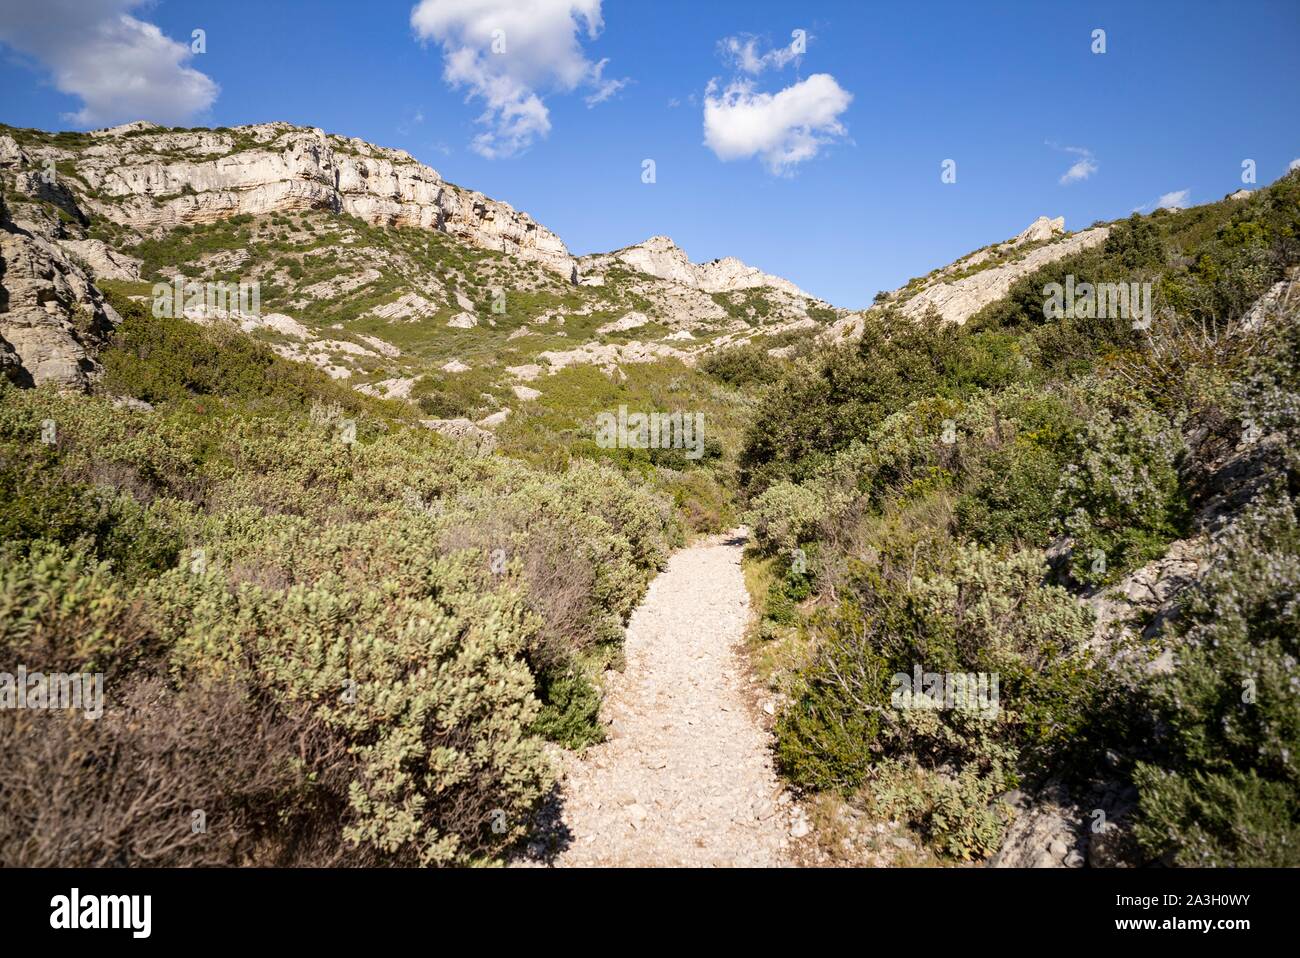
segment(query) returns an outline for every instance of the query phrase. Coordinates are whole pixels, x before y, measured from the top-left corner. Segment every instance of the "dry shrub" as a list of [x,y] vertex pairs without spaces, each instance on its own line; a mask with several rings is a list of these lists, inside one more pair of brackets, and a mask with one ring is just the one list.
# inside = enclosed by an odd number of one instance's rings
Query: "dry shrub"
[[[0,864],[6,867],[273,866],[357,864],[358,851],[340,839],[348,811],[346,788],[351,766],[343,741],[302,705],[275,704],[232,683],[193,686],[176,693],[156,678],[135,681],[122,694],[121,707],[105,711],[98,721],[87,720],[80,710],[7,710],[0,712],[0,754],[7,756],[0,786]],[[205,815],[205,829],[194,828],[194,811]]]
[[1215,378],[1226,380],[1239,372],[1254,350],[1257,341],[1241,318],[1190,319],[1166,308],[1143,334],[1141,348],[1113,356],[1107,365],[1137,394],[1149,396],[1157,405],[1167,409],[1196,409],[1205,406],[1206,392]]
[[485,573],[490,574],[490,562],[495,550],[504,550],[507,566],[516,568],[524,581],[527,606],[541,618],[542,628],[526,654],[535,669],[542,672],[570,664],[573,655],[600,637],[599,625],[593,621],[597,572],[587,555],[581,533],[556,521],[533,522],[526,527],[499,513],[447,526],[439,537],[439,548],[450,554],[466,550],[482,553]]

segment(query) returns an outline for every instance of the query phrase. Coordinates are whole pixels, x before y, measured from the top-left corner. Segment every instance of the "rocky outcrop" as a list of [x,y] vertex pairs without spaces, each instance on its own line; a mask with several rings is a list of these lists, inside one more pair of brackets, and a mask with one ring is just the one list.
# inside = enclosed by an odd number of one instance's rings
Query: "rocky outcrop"
[[693,354],[663,344],[632,341],[624,344],[606,344],[590,342],[570,350],[560,351],[545,351],[538,354],[538,359],[548,364],[550,371],[554,372],[571,365],[599,365],[608,368],[625,363],[639,364],[666,358],[678,359],[687,365],[694,365],[695,359]]
[[635,311],[631,311],[619,319],[605,324],[596,329],[596,334],[602,336],[614,333],[623,332],[643,326],[651,320],[643,313]]
[[789,281],[761,271],[733,257],[727,257],[700,264],[692,263],[686,253],[668,236],[655,236],[643,242],[609,253],[588,255],[579,259],[579,268],[584,280],[600,276],[612,266],[623,265],[657,278],[709,293],[729,292],[764,287],[779,290],[790,295],[810,299],[814,298]]
[[1274,318],[1291,317],[1300,314],[1300,268],[1292,267],[1287,277],[1272,286],[1251,308],[1243,318],[1242,323],[1245,330],[1249,332],[1257,331],[1268,321]]
[[383,319],[391,323],[400,322],[418,322],[436,314],[439,309],[437,304],[414,292],[410,292],[389,303],[378,306],[370,311],[370,315]]
[[455,419],[439,419],[421,420],[421,425],[439,433],[457,442],[477,455],[487,455],[496,448],[496,438],[494,434],[465,418]]
[[[933,309],[945,321],[963,324],[978,311],[1004,297],[1015,282],[1046,265],[1099,244],[1109,235],[1109,227],[1097,227],[1066,237],[1064,217],[1051,218],[1040,216],[1012,239],[971,253],[943,268],[934,271],[926,277],[878,297],[882,306],[891,307],[908,318],[919,318]],[[842,316],[820,334],[821,341],[836,343],[860,337],[867,310]],[[1027,250],[1022,247],[1043,244]]]
[[[972,274],[949,280],[945,279],[924,286],[917,292],[898,304],[899,312],[910,317],[919,317],[933,308],[945,321],[961,324],[981,309],[1004,297],[1016,281],[1051,263],[1102,243],[1109,234],[1109,227],[1097,227],[1042,246],[1008,262],[980,269]],[[1045,218],[1041,218],[1016,240],[1033,231]]]
[[25,375],[20,359],[9,343],[0,337],[0,378],[7,380],[18,385],[22,385]]
[[1065,233],[1065,221],[1063,216],[1052,219],[1046,216],[1040,216],[1010,242],[1009,246],[1018,246],[1034,242],[1046,241]]
[[575,264],[560,238],[511,206],[446,182],[436,171],[403,152],[280,122],[216,130],[172,131],[135,123],[92,134],[94,144],[81,151],[46,146],[22,151],[10,137],[0,137],[0,156],[38,164],[48,158],[73,162],[76,176],[57,180],[87,186],[79,201],[91,213],[137,228],[212,221],[243,213],[261,214],[310,209],[327,209],[354,215],[372,224],[440,230],[476,247],[499,251],[542,264],[573,281]]
[[72,254],[74,258],[86,266],[95,279],[138,281],[141,276],[142,261],[114,250],[101,240],[95,239],[64,239],[59,241],[59,245]]
[[776,327],[800,321],[821,327],[844,312],[812,296],[788,280],[764,272],[733,257],[695,264],[669,237],[657,235],[641,243],[615,251],[581,257],[577,260],[582,284],[616,290],[628,305],[636,305],[631,317],[598,328],[597,335],[625,332],[632,327],[618,323],[634,322],[639,315],[669,327],[676,338],[692,337],[695,331],[732,334],[744,341],[756,335],[776,335]]
[[105,343],[121,318],[104,300],[85,271],[57,244],[22,230],[11,221],[0,198],[0,343],[0,365],[6,378],[25,386],[51,384],[65,389],[85,390],[101,371],[94,352]]
[[[1173,542],[1164,555],[1135,570],[1113,585],[1085,598],[1083,602],[1094,613],[1093,649],[1113,664],[1129,659],[1136,649],[1128,640],[1140,635],[1149,639],[1158,636],[1167,620],[1174,614],[1176,599],[1185,589],[1196,582],[1207,568],[1209,543],[1204,537]],[[1153,660],[1145,660],[1141,663],[1149,672],[1167,671],[1172,659],[1165,653]]]

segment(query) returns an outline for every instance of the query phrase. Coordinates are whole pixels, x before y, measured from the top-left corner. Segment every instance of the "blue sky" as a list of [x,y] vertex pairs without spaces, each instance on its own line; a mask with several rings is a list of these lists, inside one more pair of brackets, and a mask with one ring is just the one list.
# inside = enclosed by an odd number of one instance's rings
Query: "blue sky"
[[[526,209],[580,254],[625,246],[655,234],[670,234],[696,261],[732,254],[840,305],[854,307],[973,248],[1013,235],[1039,215],[1063,216],[1074,229],[1186,191],[1185,204],[1212,201],[1240,187],[1242,160],[1255,159],[1260,186],[1273,180],[1300,154],[1300,6],[1295,0],[1155,3],[972,3],[760,2],[427,0],[413,25],[415,1],[269,3],[264,0],[0,0],[0,122],[51,129],[83,128],[140,116],[186,125],[230,125],[283,119],[406,149],[450,180]],[[501,55],[487,50],[484,28],[507,23]],[[206,33],[206,52],[189,53],[195,28]],[[956,161],[956,183],[940,182],[945,159]],[[806,51],[794,56],[793,30],[805,30]],[[1097,28],[1105,30],[1106,53],[1091,52]],[[645,159],[655,161],[655,183],[641,182]],[[717,106],[706,144],[705,101]]]

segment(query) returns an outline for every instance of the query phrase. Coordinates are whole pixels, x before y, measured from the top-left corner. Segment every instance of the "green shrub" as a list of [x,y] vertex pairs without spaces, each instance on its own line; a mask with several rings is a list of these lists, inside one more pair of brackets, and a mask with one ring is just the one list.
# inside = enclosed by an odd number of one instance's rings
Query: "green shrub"
[[41,541],[71,546],[83,542],[101,559],[109,562],[127,579],[173,565],[181,543],[165,521],[115,489],[64,480],[52,457],[28,462],[0,441],[0,498],[7,506],[0,514],[0,540],[14,547]]
[[96,560],[83,546],[70,547],[40,541],[23,547],[10,543],[0,548],[0,660],[7,664],[5,671],[24,663],[32,671],[57,672],[96,672],[130,665],[150,643],[151,624],[142,613],[138,598],[113,577],[111,563]]
[[754,343],[747,343],[740,346],[708,352],[700,364],[700,368],[709,375],[731,386],[740,387],[768,385],[776,380],[781,372],[781,362],[769,355],[765,347]]
[[526,608],[520,597],[503,590],[484,595],[464,562],[441,560],[426,568],[421,585],[398,597],[381,578],[370,585],[331,574],[284,590],[245,585],[232,593],[222,578],[177,571],[160,579],[154,597],[171,652],[171,670],[193,680],[224,678],[253,683],[282,701],[308,701],[327,726],[340,732],[358,763],[347,791],[351,815],[341,837],[389,862],[416,865],[466,863],[498,851],[525,832],[527,819],[552,782],[539,740],[528,732],[539,714],[532,675],[519,657],[525,642]]
[[1179,481],[1178,468],[1186,449],[1180,431],[1166,417],[1146,407],[1105,405],[1092,415],[1081,438],[1081,460],[1067,466],[1059,484],[1056,509],[1063,516],[1062,529],[1074,538],[1071,571],[1077,580],[1094,585],[1115,581],[1121,574],[1155,557],[1186,528],[1187,503]]
[[789,482],[781,482],[771,486],[754,500],[746,517],[760,543],[777,551],[787,551],[812,538],[817,524],[826,516],[826,504],[815,489]]
[[599,721],[600,694],[581,673],[575,673],[542,677],[541,684],[542,707],[532,729],[535,733],[571,749],[579,749],[605,741],[604,727]]
[[[926,827],[942,848],[954,841],[963,853],[979,854],[993,846],[984,809],[990,794],[1014,784],[1019,775],[1039,769],[1077,746],[1101,686],[1084,646],[1091,633],[1089,615],[1058,587],[1041,585],[1044,567],[1040,553],[1025,552],[1002,558],[979,548],[961,548],[950,558],[908,581],[887,582],[875,572],[865,571],[854,596],[831,615],[812,621],[819,643],[816,660],[798,681],[795,699],[779,718],[777,755],[781,768],[803,786],[849,792],[879,781],[878,764],[891,759],[940,775],[912,797],[930,796],[913,810],[920,820],[934,817],[927,802],[950,802],[955,795],[978,796],[979,801],[960,814],[951,809]],[[917,665],[926,673],[984,673],[998,677],[996,715],[961,708],[944,710],[899,707],[893,700],[895,674],[912,676]],[[967,780],[958,790],[941,784],[947,768],[980,778],[978,786]]]
[[976,768],[968,767],[955,774],[943,773],[887,759],[872,769],[867,790],[867,808],[881,817],[910,824],[938,852],[954,859],[965,860],[984,858],[996,851],[1009,818],[1007,807],[994,798],[1008,783],[999,769],[983,774]]
[[[208,415],[182,396],[150,411],[115,407],[105,399],[0,387],[0,480],[9,494],[0,515],[8,540],[0,556],[0,659],[42,667],[58,664],[106,670],[107,712],[121,720],[127,696],[149,687],[149,715],[187,730],[171,751],[141,755],[147,743],[115,724],[75,742],[83,762],[100,763],[139,808],[156,808],[158,794],[123,782],[124,769],[105,751],[148,767],[244,829],[243,838],[201,849],[164,827],[142,826],[122,846],[125,861],[160,864],[205,863],[453,864],[493,860],[522,835],[552,780],[540,736],[551,735],[572,746],[599,740],[598,697],[583,673],[585,649],[621,639],[621,626],[680,536],[667,501],[605,466],[580,460],[563,474],[544,474],[508,458],[467,456],[436,434],[380,419],[359,423],[357,442],[344,445],[316,396],[304,410],[292,395],[273,394],[271,416],[259,416],[260,398],[214,394],[225,414]],[[123,814],[115,795],[61,764],[60,785],[78,800],[59,801],[59,834],[86,834],[86,816]],[[255,725],[271,765],[253,777],[221,745],[220,722],[235,730]],[[0,727],[3,740],[48,756],[68,728],[38,735],[22,723]],[[293,765],[277,764],[299,734],[314,744]],[[87,842],[85,862],[99,864],[104,842]],[[55,445],[40,441],[45,418],[58,425]],[[44,862],[53,851],[27,848],[19,860]],[[498,547],[508,560],[499,569],[491,559]]]
[[809,366],[803,362],[788,370],[761,398],[746,434],[740,457],[741,480],[755,495],[780,479],[802,480],[826,464],[835,452],[866,440],[885,419],[917,400],[935,396],[951,400],[972,395],[980,389],[1008,386],[1022,377],[1025,369],[1010,337],[997,333],[972,335],[963,328],[932,317],[913,322],[886,310],[865,315],[863,336],[857,343],[831,349]]
[[1221,538],[1213,566],[1189,598],[1174,628],[1175,670],[1159,682],[1154,696],[1159,714],[1169,729],[1166,759],[1140,764],[1135,777],[1140,789],[1139,840],[1152,856],[1168,855],[1179,865],[1256,867],[1300,865],[1300,710],[1295,667],[1300,658],[1300,530],[1294,502],[1285,498],[1253,509]]
[[157,403],[205,397],[259,404],[268,411],[284,408],[301,409],[315,401],[336,403],[350,412],[381,406],[330,380],[326,374],[312,366],[280,359],[268,346],[254,341],[231,326],[201,327],[183,319],[150,317],[137,301],[114,301],[125,320],[117,329],[112,347],[101,356],[105,371],[103,385],[109,392]]
[[1021,544],[1041,547],[1046,545],[1055,524],[1054,489],[1062,467],[1060,459],[1049,450],[1032,442],[1015,441],[1012,445],[990,454],[969,488],[956,505],[956,516],[961,531],[976,541],[987,544]]

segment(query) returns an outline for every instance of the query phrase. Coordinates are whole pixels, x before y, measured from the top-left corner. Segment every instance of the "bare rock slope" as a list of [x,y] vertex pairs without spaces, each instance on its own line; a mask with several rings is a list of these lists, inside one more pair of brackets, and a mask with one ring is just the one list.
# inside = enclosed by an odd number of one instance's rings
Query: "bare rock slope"
[[[905,317],[918,318],[933,310],[945,321],[962,324],[980,310],[1006,296],[1014,283],[1046,265],[1104,242],[1109,233],[1109,227],[1102,226],[1071,234],[1066,233],[1064,217],[1040,217],[1011,239],[976,251],[884,295],[880,305],[892,307]],[[861,335],[864,313],[856,313],[839,321],[823,334],[826,339],[841,340]]]

